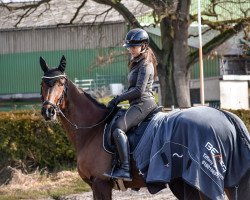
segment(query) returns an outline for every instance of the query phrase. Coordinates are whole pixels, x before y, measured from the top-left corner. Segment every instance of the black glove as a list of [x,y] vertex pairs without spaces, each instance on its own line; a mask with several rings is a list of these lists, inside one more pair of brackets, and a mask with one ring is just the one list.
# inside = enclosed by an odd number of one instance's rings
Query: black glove
[[115,107],[120,103],[119,96],[114,97],[109,103],[108,102],[107,108],[111,109]]

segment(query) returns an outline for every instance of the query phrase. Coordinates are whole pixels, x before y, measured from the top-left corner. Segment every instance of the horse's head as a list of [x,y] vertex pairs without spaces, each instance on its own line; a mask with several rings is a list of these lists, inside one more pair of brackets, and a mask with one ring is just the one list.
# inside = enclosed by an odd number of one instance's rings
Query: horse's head
[[40,65],[44,73],[42,77],[41,87],[41,91],[42,107],[41,112],[45,120],[52,120],[56,119],[56,113],[59,108],[63,106],[64,94],[66,93],[67,85],[67,81],[66,74],[64,73],[66,65],[66,60],[64,56],[62,56],[59,66],[55,68],[49,68],[46,63],[44,59],[40,56]]

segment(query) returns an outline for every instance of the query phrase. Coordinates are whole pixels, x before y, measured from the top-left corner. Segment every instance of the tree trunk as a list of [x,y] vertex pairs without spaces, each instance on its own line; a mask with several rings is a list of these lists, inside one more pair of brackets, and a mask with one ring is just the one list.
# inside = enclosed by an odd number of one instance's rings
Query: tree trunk
[[165,89],[161,91],[162,99],[162,103],[164,107],[169,107],[173,105],[177,107],[188,107],[191,105],[190,100],[190,90],[189,85],[190,77],[190,73],[187,66],[188,60],[187,61],[188,45],[189,10],[190,0],[186,0],[184,1],[180,1],[176,15],[172,15],[164,17],[161,21],[160,26],[161,32],[162,52],[158,59],[159,62],[158,67],[158,75],[161,87]]
[[173,22],[175,37],[174,36],[173,57],[174,69],[173,76],[175,84],[175,90],[179,107],[190,107],[191,103],[190,102],[190,89],[189,85],[190,79],[190,73],[187,66],[188,62],[188,36],[189,18],[189,14],[190,0],[186,0],[184,1],[180,1],[178,8],[177,15],[177,19]]
[[173,29],[172,24],[170,19],[166,17],[161,20],[160,26],[161,32],[161,36],[162,50],[160,56],[158,56],[158,62],[159,62],[157,67],[158,71],[158,75],[160,83],[162,90],[161,88],[162,105],[165,107],[169,107],[176,104],[175,90],[174,85],[173,76],[172,71],[173,73],[173,64],[172,60],[173,56]]

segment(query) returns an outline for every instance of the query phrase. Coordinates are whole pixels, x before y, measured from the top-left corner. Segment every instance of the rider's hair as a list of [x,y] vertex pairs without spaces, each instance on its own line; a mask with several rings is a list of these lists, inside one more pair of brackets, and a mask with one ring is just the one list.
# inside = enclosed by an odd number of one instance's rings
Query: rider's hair
[[157,75],[157,71],[156,67],[158,63],[157,62],[156,56],[155,55],[153,51],[150,47],[147,47],[147,48],[144,54],[145,54],[145,58],[147,61],[152,62],[152,63],[154,67],[154,78],[155,80]]
[[[146,62],[151,62],[153,64],[154,68],[154,79],[156,79],[157,75],[157,69],[156,67],[158,63],[157,62],[156,56],[155,55],[152,49],[146,44],[145,48],[144,46],[145,50],[141,51],[143,52],[137,57],[143,56],[144,57]],[[133,67],[135,63],[133,62],[134,60],[134,59],[130,61],[128,65],[129,68],[131,69]]]

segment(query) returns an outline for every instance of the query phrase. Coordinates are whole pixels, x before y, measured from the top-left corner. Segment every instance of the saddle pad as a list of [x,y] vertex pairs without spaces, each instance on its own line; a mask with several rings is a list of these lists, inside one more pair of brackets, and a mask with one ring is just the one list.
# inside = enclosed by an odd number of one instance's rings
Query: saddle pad
[[[156,113],[160,112],[162,108],[160,107],[158,107],[152,112],[140,123],[136,126],[131,128],[126,134],[128,138],[130,147],[130,153],[132,153],[136,147],[144,133],[144,132],[147,127],[149,123],[155,115]],[[106,124],[105,127],[103,137],[103,148],[109,153],[114,154],[115,152],[115,147],[112,141],[111,132],[111,128],[112,126],[118,118],[126,112],[126,109],[119,109],[119,110],[110,123]]]
[[243,122],[234,114],[220,111],[216,109],[208,107],[194,107],[167,115],[160,113],[155,116],[152,121],[153,124],[148,127],[134,152],[133,156],[137,166],[148,186],[150,192],[150,184],[157,183],[167,184],[174,178],[182,177],[185,181],[205,194],[211,199],[224,199],[224,186],[229,187],[236,186],[239,181],[250,168],[250,136]]
[[[130,151],[131,155],[139,142],[144,133],[144,132],[147,127],[149,122],[147,121],[145,122],[140,123],[140,125],[133,128],[126,133],[127,136],[129,141],[130,149]],[[113,142],[111,140],[111,133],[110,128],[111,130],[111,125],[106,123],[103,136],[103,147],[108,153],[115,154],[116,150],[116,149]]]

